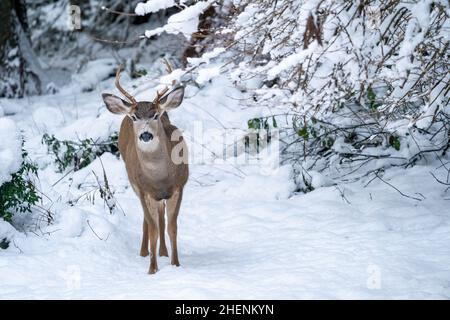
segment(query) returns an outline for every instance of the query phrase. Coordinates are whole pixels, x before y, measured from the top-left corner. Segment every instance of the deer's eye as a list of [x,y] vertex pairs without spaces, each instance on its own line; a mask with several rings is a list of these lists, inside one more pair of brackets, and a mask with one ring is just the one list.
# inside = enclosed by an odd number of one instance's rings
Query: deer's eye
[[132,115],[130,116],[133,121],[137,121],[137,117],[134,115]]
[[155,114],[153,118],[154,120],[158,120],[159,116],[159,114]]

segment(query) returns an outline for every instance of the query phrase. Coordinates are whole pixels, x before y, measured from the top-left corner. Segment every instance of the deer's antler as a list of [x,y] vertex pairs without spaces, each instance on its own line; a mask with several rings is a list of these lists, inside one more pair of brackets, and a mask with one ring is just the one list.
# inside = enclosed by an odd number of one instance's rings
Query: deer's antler
[[122,67],[122,65],[120,65],[116,73],[115,84],[117,88],[129,101],[132,105],[132,110],[136,108],[137,106],[137,102],[134,97],[125,90],[120,84],[120,75]]
[[165,57],[163,60],[164,65],[165,63],[166,69],[166,71],[169,75],[173,70],[173,68],[170,63]]
[[[153,102],[153,104],[158,104],[159,100],[166,94],[169,89],[168,85],[167,87],[166,85],[165,88],[160,91],[157,91],[156,96]],[[163,60],[163,62],[166,67],[166,71],[169,75],[173,70],[173,68],[169,62],[165,57]],[[174,80],[173,79],[172,84],[173,86],[176,82],[176,80]]]

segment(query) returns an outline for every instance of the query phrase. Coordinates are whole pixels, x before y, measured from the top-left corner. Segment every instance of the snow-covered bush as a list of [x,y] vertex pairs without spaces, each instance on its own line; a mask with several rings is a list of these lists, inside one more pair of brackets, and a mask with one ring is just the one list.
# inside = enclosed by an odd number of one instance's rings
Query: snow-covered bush
[[109,152],[118,155],[118,150],[117,145],[118,137],[118,133],[114,133],[105,140],[95,140],[91,138],[81,139],[79,141],[63,140],[58,140],[54,135],[44,134],[41,142],[46,145],[49,153],[54,157],[55,164],[57,165],[59,171],[62,172],[68,168],[76,171],[85,167],[91,163],[95,158],[101,155],[105,152]]
[[276,102],[280,107],[286,107],[292,115],[292,133],[290,143],[283,151],[293,159],[313,158],[308,162],[303,161],[302,167],[308,169],[319,166],[321,171],[332,164],[343,164],[356,161],[357,165],[348,166],[351,171],[367,164],[371,159],[390,158],[402,158],[405,165],[414,163],[420,156],[429,151],[444,153],[449,147],[449,112],[443,108],[449,104],[450,79],[449,66],[449,6],[447,1],[371,1],[357,2],[344,0],[322,1],[309,0],[303,1],[237,1],[233,2],[244,10],[234,18],[236,50],[241,51],[241,60],[233,76],[238,80],[258,77],[263,85],[255,93],[258,105],[271,106]]
[[[245,57],[242,66],[242,75],[256,74],[273,83],[271,93],[298,110],[302,109],[304,113],[320,116],[337,110],[344,103],[352,102],[363,107],[380,121],[392,118],[407,118],[413,125],[421,121],[421,128],[432,122],[432,116],[442,110],[448,100],[449,82],[450,78],[448,56],[450,15],[448,1],[365,1],[361,3],[347,0],[319,1],[314,0],[300,1],[287,0],[281,1],[245,1],[234,1],[246,9],[235,18],[234,26],[237,30],[235,40],[251,59]],[[257,66],[246,70],[245,66]]]
[[8,119],[6,118],[0,117],[0,164],[1,162],[0,171],[0,185],[10,180],[11,178],[11,174],[18,171],[20,167],[22,162],[21,153],[21,140],[19,132],[13,120]]
[[[347,179],[349,174],[373,172],[392,165],[410,166],[427,155],[442,157],[449,147],[450,115],[448,110],[450,85],[449,58],[449,45],[450,9],[448,1],[422,1],[378,0],[358,2],[347,0],[234,0],[210,2],[212,6],[228,9],[222,26],[212,33],[215,40],[203,58],[187,59],[191,64],[188,68],[197,69],[200,79],[210,60],[205,57],[220,48],[225,68],[239,87],[254,92],[254,99],[248,105],[261,107],[264,116],[289,117],[285,139],[284,158],[295,163],[302,177],[310,170],[330,170],[334,178]],[[166,31],[170,29],[165,26],[154,32]],[[234,36],[231,43],[224,35]],[[199,68],[199,63],[207,65]],[[308,184],[306,177],[302,183]],[[215,66],[209,69],[220,70]]]
[[22,154],[23,161],[19,170],[11,175],[11,180],[0,185],[0,217],[7,221],[11,221],[13,215],[17,212],[31,212],[32,206],[38,203],[40,196],[36,189],[33,177],[37,176],[37,166],[28,159],[27,158],[27,154],[24,150]]
[[31,208],[39,201],[40,197],[36,189],[33,178],[37,173],[37,167],[28,159],[26,151],[22,149],[22,141],[19,133],[13,121],[5,118],[0,118],[0,178],[0,218],[10,222],[13,215],[17,212],[31,212]]
[[[253,94],[253,99],[247,105],[261,109],[261,119],[276,119],[284,133],[283,159],[295,165],[300,189],[311,190],[312,177],[309,172],[321,172],[338,181],[348,181],[379,172],[390,166],[410,166],[430,157],[439,158],[445,155],[450,146],[450,113],[448,109],[450,95],[449,48],[450,6],[447,0],[429,1],[373,0],[358,2],[347,0],[223,0],[183,2],[165,1],[141,3],[135,10],[140,15],[177,5],[183,10],[170,17],[166,25],[146,32],[147,37],[167,32],[181,32],[196,47],[193,58],[187,57],[186,73],[190,73],[198,85],[202,86],[222,72],[227,72],[238,87]],[[215,19],[206,32],[202,24],[205,10],[214,6]],[[183,21],[189,25],[180,30],[171,25],[178,15],[186,17]],[[201,35],[201,44],[193,35]],[[254,123],[253,119],[249,119],[249,129]],[[198,52],[207,52],[198,57]]]
[[[156,28],[152,30],[147,30],[144,35],[149,38],[153,36],[158,35],[164,32],[172,34],[183,34],[186,38],[190,39],[193,33],[198,31],[199,17],[212,3],[217,1],[211,0],[207,0],[203,1],[194,1],[189,5],[183,7],[181,11],[170,16],[167,22],[164,26]],[[148,1],[144,3],[138,3],[135,10],[136,14],[140,15],[144,15],[164,9],[166,9],[178,5],[172,0],[159,0],[155,1]],[[179,1],[183,3],[186,1]]]

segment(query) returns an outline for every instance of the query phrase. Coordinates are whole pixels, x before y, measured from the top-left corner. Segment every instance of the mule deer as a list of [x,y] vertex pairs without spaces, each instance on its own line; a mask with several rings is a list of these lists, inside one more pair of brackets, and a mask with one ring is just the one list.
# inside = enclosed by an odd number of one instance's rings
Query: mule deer
[[[166,112],[181,105],[184,95],[184,86],[176,86],[171,90],[166,86],[161,92],[157,91],[156,97],[152,102],[146,101],[136,101],[134,97],[122,88],[120,81],[120,66],[116,74],[115,84],[117,88],[128,100],[128,102],[112,94],[102,94],[103,99],[109,111],[115,114],[121,114],[126,115],[122,122],[119,134],[119,151],[125,163],[129,181],[134,191],[139,198],[144,212],[142,241],[140,255],[144,257],[149,255],[148,244],[150,239],[150,262],[149,273],[153,275],[157,270],[156,248],[159,234],[159,256],[168,256],[165,240],[165,213],[167,205],[167,227],[171,245],[171,265],[179,266],[177,247],[177,219],[182,199],[183,188],[188,178],[187,147],[177,127],[173,126]],[[167,70],[171,73],[171,66],[167,63]],[[175,142],[173,137],[179,138]]]

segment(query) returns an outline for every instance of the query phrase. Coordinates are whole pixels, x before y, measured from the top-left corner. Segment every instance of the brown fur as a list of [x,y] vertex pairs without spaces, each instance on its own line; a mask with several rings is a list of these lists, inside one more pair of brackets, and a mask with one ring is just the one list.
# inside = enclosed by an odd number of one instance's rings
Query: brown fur
[[[133,130],[133,122],[127,115],[122,122],[119,135],[119,149],[125,163],[129,180],[134,190],[140,199],[144,211],[143,234],[141,249],[141,255],[146,257],[149,253],[148,246],[149,239],[151,258],[149,273],[157,272],[156,253],[156,244],[159,233],[160,245],[160,256],[167,256],[167,250],[164,237],[165,231],[165,222],[164,211],[167,203],[168,231],[171,242],[172,251],[171,264],[179,266],[177,250],[177,219],[182,197],[183,188],[188,178],[188,163],[175,164],[171,158],[171,152],[177,144],[182,143],[182,152],[187,152],[187,147],[181,135],[179,141],[171,141],[172,134],[178,129],[170,123],[169,118],[165,112],[161,117],[161,123],[164,129],[159,137],[160,142],[158,150],[146,153],[138,149],[136,145],[136,136]],[[187,154],[182,155],[187,159]]]

